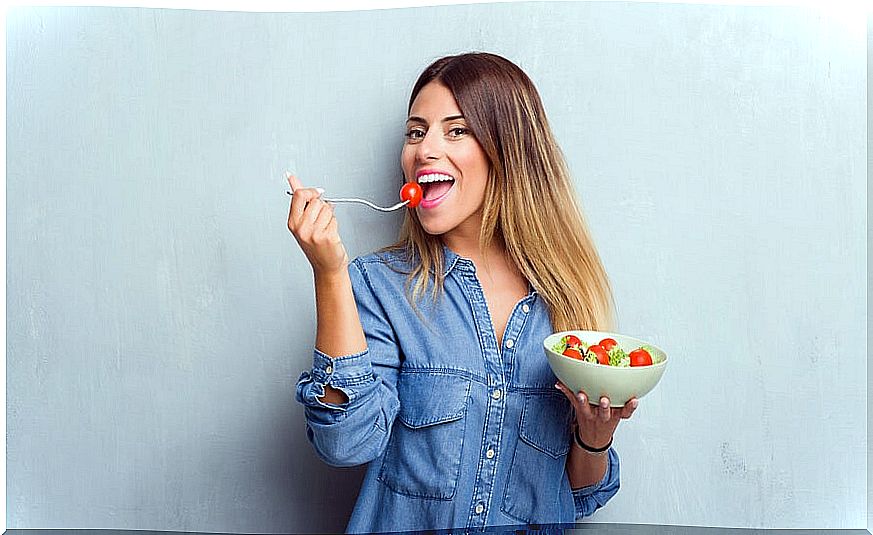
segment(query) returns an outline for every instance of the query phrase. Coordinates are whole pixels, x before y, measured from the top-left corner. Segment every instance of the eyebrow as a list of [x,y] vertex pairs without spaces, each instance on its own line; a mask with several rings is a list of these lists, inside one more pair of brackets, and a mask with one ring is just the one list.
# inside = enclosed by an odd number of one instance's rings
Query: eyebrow
[[[426,120],[420,117],[416,116],[410,116],[407,120],[407,122],[416,122],[424,124],[428,124]],[[465,119],[463,115],[451,115],[453,116],[448,116],[443,119],[442,118],[442,122],[447,122],[456,120]]]

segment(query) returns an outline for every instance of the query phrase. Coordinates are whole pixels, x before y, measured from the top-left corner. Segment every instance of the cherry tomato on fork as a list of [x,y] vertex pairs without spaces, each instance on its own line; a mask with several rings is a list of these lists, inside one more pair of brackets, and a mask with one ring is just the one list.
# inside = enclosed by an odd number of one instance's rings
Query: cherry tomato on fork
[[422,199],[422,188],[417,182],[407,182],[402,187],[400,191],[400,198],[404,201],[409,201],[407,208],[416,208]]

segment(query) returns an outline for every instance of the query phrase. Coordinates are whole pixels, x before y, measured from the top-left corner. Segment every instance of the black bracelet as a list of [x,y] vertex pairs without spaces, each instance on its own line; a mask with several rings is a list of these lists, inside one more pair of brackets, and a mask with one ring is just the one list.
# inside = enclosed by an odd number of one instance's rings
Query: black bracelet
[[593,454],[599,454],[601,455],[605,452],[611,447],[613,442],[613,438],[611,437],[608,443],[604,447],[600,448],[594,448],[584,443],[581,439],[578,426],[575,426],[574,431],[574,438],[577,445],[584,450]]

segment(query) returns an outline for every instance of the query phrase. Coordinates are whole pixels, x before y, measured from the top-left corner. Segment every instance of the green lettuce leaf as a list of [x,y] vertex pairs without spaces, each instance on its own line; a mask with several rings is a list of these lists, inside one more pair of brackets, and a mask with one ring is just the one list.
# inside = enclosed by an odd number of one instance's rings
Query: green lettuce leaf
[[609,358],[609,362],[610,366],[623,367],[629,367],[630,363],[630,359],[623,349],[617,345],[608,352]]

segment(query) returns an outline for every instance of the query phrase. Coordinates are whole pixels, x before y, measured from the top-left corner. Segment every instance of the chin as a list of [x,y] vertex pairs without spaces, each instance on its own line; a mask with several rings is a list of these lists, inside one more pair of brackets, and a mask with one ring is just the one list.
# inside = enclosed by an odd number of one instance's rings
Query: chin
[[440,236],[446,233],[449,229],[438,228],[422,225],[422,228],[426,234],[433,236]]
[[446,226],[427,222],[423,221],[419,217],[419,222],[422,228],[427,235],[439,236],[447,232],[452,229]]

